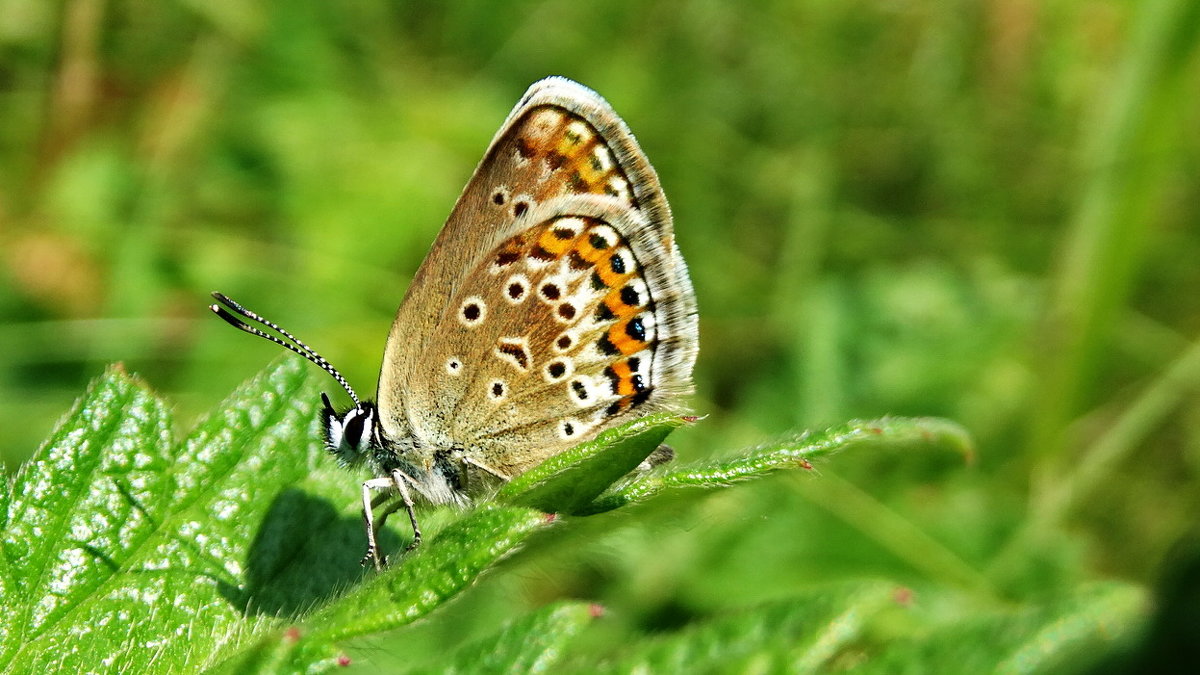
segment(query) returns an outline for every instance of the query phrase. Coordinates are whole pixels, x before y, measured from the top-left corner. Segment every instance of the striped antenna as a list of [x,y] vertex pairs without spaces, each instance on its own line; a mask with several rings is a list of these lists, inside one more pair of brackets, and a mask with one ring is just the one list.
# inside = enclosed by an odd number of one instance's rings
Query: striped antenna
[[[216,304],[210,305],[210,309],[226,322],[242,331],[268,340],[298,354],[329,373],[346,391],[356,406],[360,405],[360,400],[345,378],[323,357],[303,342],[276,324],[264,318],[219,292],[213,292],[212,296],[227,307]],[[266,332],[243,321],[229,311],[280,333],[286,340]]]

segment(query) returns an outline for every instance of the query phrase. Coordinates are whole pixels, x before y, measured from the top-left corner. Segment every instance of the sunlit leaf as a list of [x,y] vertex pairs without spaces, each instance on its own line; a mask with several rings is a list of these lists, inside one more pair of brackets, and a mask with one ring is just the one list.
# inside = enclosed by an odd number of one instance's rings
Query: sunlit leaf
[[968,455],[971,451],[970,437],[962,427],[948,420],[932,418],[902,418],[895,417],[865,422],[852,422],[820,432],[809,432],[762,445],[731,457],[683,467],[665,467],[662,471],[635,478],[602,496],[579,511],[583,513],[597,513],[646,499],[664,490],[687,488],[717,488],[787,469],[814,469],[812,461],[845,450],[864,448],[879,449],[918,449],[924,451],[941,448]]
[[585,505],[623,476],[634,469],[653,452],[672,430],[686,423],[683,417],[665,414],[653,414],[601,433],[598,437],[550,458],[531,470],[514,478],[500,490],[497,499],[526,505],[549,512],[572,512]]

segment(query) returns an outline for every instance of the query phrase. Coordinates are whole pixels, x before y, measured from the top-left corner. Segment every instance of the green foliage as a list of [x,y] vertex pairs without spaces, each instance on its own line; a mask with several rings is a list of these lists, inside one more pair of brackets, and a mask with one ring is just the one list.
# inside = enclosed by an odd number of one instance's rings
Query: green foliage
[[709,488],[767,475],[777,470],[795,468],[814,469],[810,461],[845,449],[878,446],[894,448],[914,446],[926,449],[944,446],[965,454],[970,453],[970,438],[961,427],[947,420],[911,418],[887,418],[869,422],[853,422],[821,432],[808,432],[754,448],[746,455],[730,459],[724,459],[657,473],[625,483],[582,509],[582,513],[598,513],[645,499],[663,490],[683,488]]
[[[96,381],[37,454],[5,486],[0,664],[6,672],[76,672],[96,667],[143,672],[322,672],[348,662],[346,643],[404,627],[445,605],[552,520],[539,510],[487,501],[442,523],[426,543],[379,574],[365,573],[354,562],[363,542],[352,479],[326,473],[312,424],[314,395],[305,362],[289,357],[238,390],[179,443],[165,402],[118,368]],[[1128,588],[1083,590],[1067,609],[1007,611],[963,623],[925,616],[896,635],[887,634],[898,594],[893,583],[869,583],[811,592],[614,653],[606,662],[612,670],[679,670],[705,664],[719,671],[764,664],[791,671],[811,671],[849,658],[856,665],[954,664],[959,656],[937,646],[948,640],[1002,632],[1007,638],[973,657],[976,663],[1015,662],[1023,671],[1040,670],[1080,644],[1103,645],[1128,633],[1140,610],[1139,592]],[[599,473],[611,482],[630,472],[683,418],[661,415],[640,419],[552,460],[504,488],[500,500],[580,513],[609,511],[672,487],[718,488],[787,468],[814,469],[811,462],[846,449],[969,447],[964,430],[943,420],[893,419],[853,424],[762,446],[745,456],[700,465],[634,473],[596,500]],[[584,603],[558,603],[539,609],[422,667],[441,672],[526,672],[583,657],[577,638],[604,610]],[[400,539],[388,530],[382,541],[394,548]]]
[[511,673],[550,672],[574,637],[599,615],[597,606],[580,603],[562,603],[548,606],[527,616],[509,623],[498,634],[460,648],[452,656],[448,665],[440,665],[429,671],[440,673]]
[[[114,649],[113,635],[97,638],[97,629],[106,624],[132,629],[128,635],[131,640],[157,635],[162,623],[149,608],[179,589],[179,581],[153,570],[169,561],[198,565],[197,570],[220,571],[191,538],[167,542],[160,535],[166,515],[180,505],[174,471],[184,459],[177,456],[167,406],[127,376],[115,370],[96,382],[38,453],[34,461],[24,464],[8,486],[4,516],[3,621],[0,663],[9,669],[29,672],[82,670],[105,659]],[[130,664],[145,667],[153,654],[144,652]],[[197,464],[187,475],[194,480],[207,468]],[[146,568],[143,574],[129,574],[130,563]]]
[[[382,575],[360,580],[361,517],[352,510],[354,482],[341,475],[335,482],[313,468],[328,462],[313,435],[312,391],[303,362],[290,358],[237,391],[180,443],[173,440],[166,405],[142,385],[116,369],[97,381],[34,458],[14,477],[5,533],[3,663],[10,672],[79,672],[100,663],[139,672],[190,672],[227,658],[227,669],[243,671],[252,665],[267,672],[286,664],[335,663],[339,653],[332,645],[346,638],[402,625],[422,616],[457,593],[545,521],[543,514],[512,507],[482,507],[434,535],[426,547]],[[289,629],[288,618],[304,619]]]
[[1113,643],[1129,633],[1131,621],[1144,609],[1144,598],[1137,590],[1121,585],[1086,588],[1054,605],[1036,608],[978,610],[966,607],[963,598],[937,593],[933,598],[887,583],[875,581],[841,584],[800,595],[787,600],[744,610],[664,638],[652,639],[608,661],[601,672],[696,672],[700,673],[763,672],[811,673],[820,672],[882,673],[911,672],[950,672],[1059,673],[1076,671],[1113,648]]
[[497,498],[552,512],[575,512],[585,507],[612,484],[633,470],[655,450],[671,431],[684,423],[680,417],[663,414],[654,414],[602,433],[596,439],[579,445],[569,451],[550,458],[537,467],[515,478],[499,491]]

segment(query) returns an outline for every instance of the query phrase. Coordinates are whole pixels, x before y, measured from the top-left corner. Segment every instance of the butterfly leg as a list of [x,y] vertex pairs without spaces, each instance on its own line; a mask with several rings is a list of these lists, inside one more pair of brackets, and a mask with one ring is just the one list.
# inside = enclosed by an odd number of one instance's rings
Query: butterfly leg
[[[392,472],[392,481],[402,498],[403,505],[409,517],[413,531],[414,537],[412,541],[406,549],[406,551],[410,551],[416,548],[421,542],[422,538],[422,534],[416,517],[414,503],[408,487],[408,482],[412,479],[398,469]],[[390,510],[397,510],[398,507]]]
[[[361,564],[365,566],[370,563],[378,570],[383,570],[383,560],[379,554],[377,539],[378,530],[386,519],[386,513],[377,522],[374,516],[374,509],[377,505],[372,498],[372,490],[389,490],[393,485],[393,478],[376,478],[362,482],[362,494],[363,516],[365,523],[368,543],[366,556],[362,559]],[[388,495],[379,495],[383,498]]]
[[[406,510],[415,536],[405,551],[413,550],[421,543],[422,535],[415,513],[415,505],[409,489],[409,483],[412,479],[397,469],[391,476],[372,479],[362,482],[362,493],[363,515],[365,521],[368,541],[367,552],[361,562],[362,566],[372,565],[380,572],[386,564],[386,557],[379,554],[378,533],[382,528],[390,514],[402,508]],[[376,517],[375,510],[393,496],[385,492],[372,498],[372,490],[388,491],[396,489],[400,496],[400,501],[393,501],[387,504],[384,510]]]
[[[374,497],[371,503],[372,511],[377,511],[380,507],[391,500],[396,496],[388,492],[382,492]],[[390,514],[395,511],[397,507],[392,507],[387,509],[375,516],[375,528],[377,532],[382,531]]]
[[[377,533],[382,530],[389,516],[396,511],[405,506],[403,500],[396,500],[394,495],[389,492],[378,495],[372,502],[373,509],[387,503],[386,508],[375,517],[375,529]],[[387,566],[388,556],[380,555],[377,570]],[[364,566],[370,562],[376,557],[369,552],[362,562]],[[411,550],[417,544],[413,543],[406,550]],[[418,544],[419,542],[420,532],[416,530]]]

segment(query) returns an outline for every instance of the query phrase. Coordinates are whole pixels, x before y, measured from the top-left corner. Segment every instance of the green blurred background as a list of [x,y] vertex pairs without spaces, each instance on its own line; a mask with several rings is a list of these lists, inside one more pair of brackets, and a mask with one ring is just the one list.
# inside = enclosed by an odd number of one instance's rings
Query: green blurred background
[[[672,441],[684,460],[725,453],[787,431],[888,414],[945,416],[965,424],[978,440],[974,461],[928,454],[841,457],[820,467],[820,478],[786,476],[699,500],[660,500],[555,550],[540,550],[493,595],[463,604],[495,611],[563,596],[597,599],[623,612],[628,627],[660,631],[709,614],[847,576],[877,575],[916,587],[950,587],[979,598],[1035,598],[1088,579],[1115,578],[1153,585],[1192,540],[1200,501],[1200,179],[1200,4],[1190,0],[881,2],[425,2],[0,0],[0,452],[9,471],[27,457],[103,365],[119,360],[172,400],[187,424],[277,355],[275,348],[231,330],[206,310],[208,291],[220,289],[281,323],[328,356],[360,390],[372,390],[388,325],[410,279],[499,123],[530,82],[553,73],[575,78],[602,93],[628,122],[661,176],[702,310],[695,410],[708,418]],[[456,630],[495,623],[495,616],[461,610]]]

